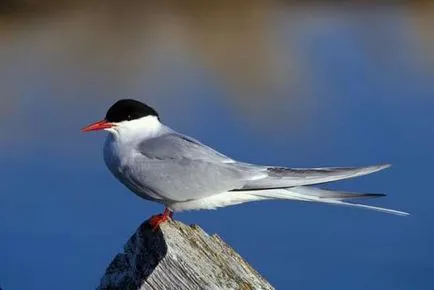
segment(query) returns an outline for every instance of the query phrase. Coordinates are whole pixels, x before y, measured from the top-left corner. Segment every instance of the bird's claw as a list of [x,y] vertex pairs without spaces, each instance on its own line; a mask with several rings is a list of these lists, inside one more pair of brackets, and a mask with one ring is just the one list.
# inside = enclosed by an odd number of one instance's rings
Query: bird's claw
[[151,217],[148,222],[154,232],[155,232],[162,223],[166,222],[170,219],[172,218],[173,213],[167,209],[166,209],[163,214],[158,214]]

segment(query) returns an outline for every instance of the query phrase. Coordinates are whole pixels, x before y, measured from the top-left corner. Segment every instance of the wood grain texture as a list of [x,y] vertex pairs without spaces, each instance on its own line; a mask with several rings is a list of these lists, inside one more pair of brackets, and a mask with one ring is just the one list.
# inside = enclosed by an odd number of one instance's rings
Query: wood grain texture
[[240,289],[244,290],[255,289],[275,289],[240,256],[217,235],[210,236],[199,227],[194,225],[190,226],[174,221],[169,221],[161,226],[159,231],[153,232],[146,221],[140,226],[124,247],[124,252],[117,255],[107,269],[98,289]]

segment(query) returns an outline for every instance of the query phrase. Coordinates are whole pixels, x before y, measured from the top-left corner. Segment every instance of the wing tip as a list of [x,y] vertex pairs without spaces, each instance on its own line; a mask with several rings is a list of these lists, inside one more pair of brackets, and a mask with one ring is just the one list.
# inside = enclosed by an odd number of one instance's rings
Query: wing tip
[[[373,198],[381,197],[385,197],[387,196],[386,194],[378,193],[368,193],[360,195],[360,197]],[[356,197],[357,199],[357,196]]]
[[381,164],[379,165],[380,169],[381,170],[389,168],[393,165],[389,163],[385,163],[387,164]]
[[381,165],[368,166],[367,169],[373,170],[370,172],[376,172],[390,168],[393,165],[389,164],[379,164]]

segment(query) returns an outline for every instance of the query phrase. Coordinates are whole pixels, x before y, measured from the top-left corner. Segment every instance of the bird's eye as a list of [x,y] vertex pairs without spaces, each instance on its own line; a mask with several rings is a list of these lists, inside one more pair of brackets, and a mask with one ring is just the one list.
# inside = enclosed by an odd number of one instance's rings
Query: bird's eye
[[127,120],[131,120],[132,118],[133,117],[129,114],[127,117]]

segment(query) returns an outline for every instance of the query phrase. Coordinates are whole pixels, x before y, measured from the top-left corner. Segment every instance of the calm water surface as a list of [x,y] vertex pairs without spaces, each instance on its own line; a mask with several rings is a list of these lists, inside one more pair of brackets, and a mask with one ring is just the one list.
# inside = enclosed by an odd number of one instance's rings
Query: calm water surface
[[89,289],[97,286],[106,266],[141,222],[162,209],[160,205],[141,200],[118,183],[104,167],[101,150],[105,133],[84,135],[78,130],[88,123],[101,119],[109,105],[119,98],[135,97],[157,108],[164,122],[182,132],[193,136],[236,159],[255,163],[299,167],[322,166],[354,166],[392,162],[392,169],[368,177],[332,184],[330,188],[389,194],[386,198],[368,203],[409,211],[413,215],[404,218],[360,210],[294,202],[272,201],[248,204],[211,211],[180,213],[175,217],[186,223],[197,223],[210,233],[218,233],[278,289],[429,289],[434,287],[434,252],[432,170],[434,155],[433,112],[434,108],[433,65],[432,10],[428,7],[373,7],[301,6],[256,3],[208,7],[204,5],[151,5],[111,8],[96,6],[59,8],[51,13],[13,14],[0,22],[0,162],[0,284],[3,289]]

